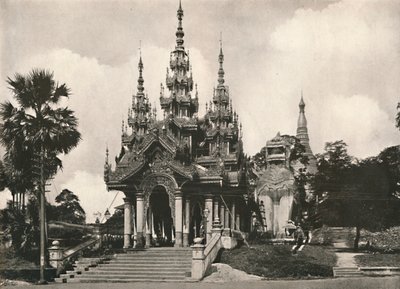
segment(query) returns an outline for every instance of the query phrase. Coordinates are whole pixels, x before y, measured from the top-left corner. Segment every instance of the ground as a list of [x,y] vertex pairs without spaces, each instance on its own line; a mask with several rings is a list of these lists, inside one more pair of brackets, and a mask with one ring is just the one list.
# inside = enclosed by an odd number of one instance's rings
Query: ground
[[[274,281],[255,281],[237,282],[215,283],[206,283],[202,282],[196,283],[139,283],[113,283],[111,287],[109,283],[91,283],[83,284],[79,283],[63,284],[50,284],[45,286],[45,288],[64,289],[80,289],[83,287],[86,289],[107,289],[111,288],[116,289],[172,289],[170,288],[179,289],[215,289],[240,289],[244,288],[265,289],[336,289],[394,289],[399,289],[400,277],[371,278],[367,278],[352,278],[346,279],[342,278],[338,279],[310,280],[294,280],[290,281],[286,280]],[[43,286],[30,286],[30,288],[35,289],[44,288]],[[16,286],[12,289],[27,288],[22,286]]]

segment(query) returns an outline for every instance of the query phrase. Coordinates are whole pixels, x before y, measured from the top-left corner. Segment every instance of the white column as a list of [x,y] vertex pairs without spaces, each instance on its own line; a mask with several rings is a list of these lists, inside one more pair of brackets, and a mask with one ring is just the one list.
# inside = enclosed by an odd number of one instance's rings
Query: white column
[[185,200],[185,222],[183,230],[183,245],[184,247],[188,247],[189,245],[189,238],[190,220],[190,201],[189,197],[186,197]]
[[127,197],[123,199],[124,201],[124,244],[123,248],[130,248],[131,246],[132,226],[132,207],[131,198]]
[[214,201],[214,208],[213,212],[214,218],[214,222],[218,222],[220,221],[219,218],[219,203],[218,198],[215,198]]
[[141,248],[144,244],[142,243],[144,242],[143,237],[143,227],[144,209],[143,198],[143,194],[138,194],[136,195],[137,213],[137,247]]
[[226,227],[225,224],[225,205],[223,204],[221,204],[220,211],[220,219],[221,225],[224,227],[222,228]]
[[182,247],[182,199],[182,194],[180,190],[176,190],[175,193],[175,247]]
[[232,230],[236,230],[235,224],[236,212],[235,202],[236,201],[232,200],[231,211],[231,217],[230,215],[231,223],[231,228]]
[[230,228],[229,226],[230,224],[229,219],[230,221],[229,209],[227,204],[227,207],[225,211],[224,223],[224,227],[228,229]]

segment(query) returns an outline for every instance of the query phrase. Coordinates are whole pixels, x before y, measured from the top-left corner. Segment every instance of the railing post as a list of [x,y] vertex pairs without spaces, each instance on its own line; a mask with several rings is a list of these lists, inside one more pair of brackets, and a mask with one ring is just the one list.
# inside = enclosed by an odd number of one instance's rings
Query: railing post
[[64,249],[60,248],[60,245],[59,241],[54,241],[53,240],[52,245],[49,249],[48,247],[49,255],[49,257],[50,265],[58,270],[61,268],[63,260],[63,250]]
[[202,238],[195,238],[194,243],[195,241],[195,244],[191,246],[192,250],[192,263],[191,274],[191,278],[196,280],[200,280],[203,278],[205,267],[204,269],[204,264],[205,254],[204,256],[205,245],[201,244]]

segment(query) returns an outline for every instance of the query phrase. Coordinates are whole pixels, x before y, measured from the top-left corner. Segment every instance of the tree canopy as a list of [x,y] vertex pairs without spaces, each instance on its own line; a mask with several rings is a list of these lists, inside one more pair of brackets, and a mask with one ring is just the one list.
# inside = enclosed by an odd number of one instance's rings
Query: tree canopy
[[6,150],[4,160],[5,174],[8,180],[6,186],[13,192],[19,193],[33,190],[38,174],[37,168],[40,154],[44,151],[44,170],[46,179],[56,173],[57,169],[61,167],[61,160],[56,156],[61,153],[65,154],[78,145],[81,137],[77,127],[78,123],[73,111],[66,107],[58,107],[62,97],[69,97],[70,89],[64,84],[59,85],[54,79],[54,74],[46,70],[34,69],[29,74],[23,75],[18,73],[12,78],[8,77],[7,82],[17,105],[7,100],[0,104],[0,117],[3,123],[0,127],[0,141]]
[[62,221],[70,223],[80,224],[84,224],[86,219],[86,214],[84,210],[81,206],[78,196],[71,191],[67,189],[63,189],[59,195],[58,194],[55,200],[57,205],[52,208],[51,219],[59,221]]

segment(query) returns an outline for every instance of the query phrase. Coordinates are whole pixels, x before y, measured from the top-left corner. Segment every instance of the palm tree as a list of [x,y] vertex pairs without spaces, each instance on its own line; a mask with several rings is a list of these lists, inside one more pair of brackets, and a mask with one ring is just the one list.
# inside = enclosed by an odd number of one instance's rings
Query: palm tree
[[[40,208],[41,258],[40,266],[41,270],[41,281],[44,281],[45,253],[45,182],[50,176],[55,174],[61,162],[56,156],[62,153],[66,154],[79,144],[81,136],[77,129],[77,119],[74,115],[74,112],[66,107],[58,107],[62,97],[69,97],[70,89],[64,84],[59,85],[55,82],[53,73],[46,70],[34,69],[27,75],[15,74],[13,79],[9,77],[7,81],[17,103],[15,107],[10,101],[6,101],[0,105],[0,116],[4,122],[0,128],[1,143],[6,147],[6,158],[12,165],[15,171],[29,180],[33,187],[34,181],[39,183]],[[40,172],[36,172],[36,178],[34,172],[35,164],[39,165]],[[37,174],[41,177],[38,182]],[[28,184],[26,189],[30,189]]]

